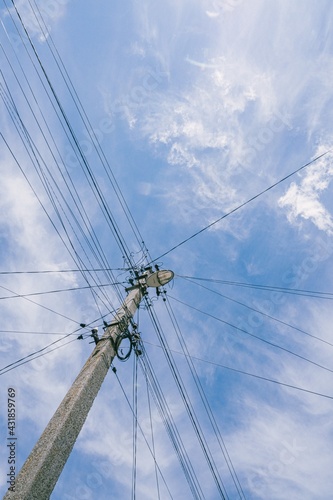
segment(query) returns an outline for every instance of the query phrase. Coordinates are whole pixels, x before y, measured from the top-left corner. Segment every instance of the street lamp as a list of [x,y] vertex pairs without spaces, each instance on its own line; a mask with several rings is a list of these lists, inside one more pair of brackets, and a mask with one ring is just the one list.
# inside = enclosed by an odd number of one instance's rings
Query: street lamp
[[155,272],[150,274],[146,277],[146,285],[149,287],[157,288],[161,286],[163,286],[170,282],[174,277],[174,272],[173,272],[169,270],[159,270]]

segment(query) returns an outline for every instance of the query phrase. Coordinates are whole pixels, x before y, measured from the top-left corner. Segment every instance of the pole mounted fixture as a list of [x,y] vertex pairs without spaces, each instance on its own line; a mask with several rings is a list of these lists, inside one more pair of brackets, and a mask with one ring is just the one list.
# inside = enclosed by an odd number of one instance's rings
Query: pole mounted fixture
[[159,270],[155,272],[148,275],[146,279],[146,284],[148,287],[152,287],[157,288],[161,286],[163,286],[170,282],[174,277],[174,275],[173,271],[167,270]]
[[[147,267],[141,275],[137,271],[136,276],[137,282],[142,286],[152,288],[158,288],[165,285],[171,281],[174,277],[174,272],[169,270],[161,270],[157,269],[154,273],[151,267]],[[130,279],[129,281],[131,285],[131,287],[126,288],[126,292],[131,290],[138,285],[134,285],[134,280]]]
[[[99,338],[93,351],[53,416],[24,464],[15,481],[15,488],[7,491],[3,500],[45,500],[49,498],[73,448],[76,440],[87,417],[88,413],[116,354],[115,349],[115,341],[127,330],[148,286],[162,286],[171,280],[174,275],[171,271],[159,271],[138,277],[136,284],[129,289],[129,293],[101,338]],[[98,332],[93,332],[96,336]]]

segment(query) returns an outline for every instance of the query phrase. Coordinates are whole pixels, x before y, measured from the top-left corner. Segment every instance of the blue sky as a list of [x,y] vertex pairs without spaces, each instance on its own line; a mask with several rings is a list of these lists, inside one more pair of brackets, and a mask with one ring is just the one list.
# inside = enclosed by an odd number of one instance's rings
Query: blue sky
[[[159,265],[175,272],[174,282],[166,287],[169,303],[150,292],[152,306],[174,355],[174,360],[230,499],[239,498],[188,366],[166,307],[170,304],[246,498],[251,499],[330,499],[332,489],[332,399],[291,388],[297,387],[332,397],[332,312],[330,298],[280,292],[277,288],[332,292],[333,217],[332,188],[332,75],[333,71],[332,6],[330,1],[196,0],[123,2],[58,0],[22,0],[15,3],[79,145],[137,266],[154,258]],[[92,350],[89,338],[78,342],[79,323],[102,326],[101,314],[109,320],[121,301],[114,286],[103,287],[108,296],[93,296],[80,272],[59,272],[78,269],[73,248],[86,269],[101,267],[91,247],[98,241],[122,291],[129,276],[120,249],[74,152],[56,102],[26,38],[20,39],[13,22],[23,37],[23,30],[10,3],[1,1],[1,122],[0,272],[0,276],[2,331],[0,335],[1,368],[72,332],[55,346],[64,346],[1,375],[1,493],[6,491],[7,456],[5,451],[7,388],[13,386],[17,393],[18,465],[19,469]],[[51,498],[60,499],[130,498],[132,489],[132,414],[115,375],[110,370]],[[161,498],[191,498],[191,493],[154,402],[148,399],[144,373],[138,370],[138,420],[145,437],[138,430],[136,498],[158,499],[154,463],[145,440],[152,444],[150,419],[154,430],[156,460],[165,481],[159,476]],[[220,498],[147,311],[141,307],[137,321],[149,357],[191,460],[205,499]],[[149,251],[148,259],[131,227],[88,132],[50,49],[55,45],[94,132]],[[323,157],[247,205],[159,259],[164,253],[298,168],[324,153]],[[123,388],[132,402],[133,357],[126,363],[114,362]],[[37,159],[51,194],[56,197],[54,207],[35,167]],[[31,9],[39,7],[48,31],[42,32]],[[3,298],[62,289],[72,290],[29,297]],[[59,271],[51,274],[15,274],[16,271]],[[30,136],[30,143],[20,137],[22,123]],[[289,387],[246,375],[242,372],[277,381]],[[98,276],[84,274],[91,286]],[[76,227],[73,214],[87,227]],[[60,224],[55,210],[59,209],[65,225]],[[197,277],[212,281],[189,280],[184,277]],[[111,283],[100,273],[103,285]]]

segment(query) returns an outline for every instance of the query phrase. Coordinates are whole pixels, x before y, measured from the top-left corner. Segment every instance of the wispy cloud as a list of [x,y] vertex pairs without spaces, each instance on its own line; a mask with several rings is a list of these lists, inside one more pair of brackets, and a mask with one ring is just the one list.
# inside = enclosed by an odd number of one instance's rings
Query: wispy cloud
[[[282,141],[305,135],[305,142],[315,131],[314,121],[319,124],[331,94],[327,84],[327,73],[320,70],[323,66],[315,56],[310,61],[306,55],[311,45],[306,27],[325,31],[320,15],[313,17],[304,6],[304,32],[294,27],[301,11],[287,8],[280,3],[275,5],[273,14],[269,15],[264,1],[257,1],[251,6],[235,1],[211,2],[198,4],[188,19],[187,2],[180,7],[172,4],[167,8],[167,15],[173,15],[177,21],[174,26],[172,44],[165,45],[165,27],[163,23],[154,30],[157,12],[144,10],[141,33],[147,55],[165,68],[169,75],[167,87],[157,88],[148,104],[144,100],[130,116],[129,124],[133,132],[149,142],[154,153],[166,159],[173,169],[179,170],[185,182],[181,189],[170,185],[165,177],[172,210],[177,204],[188,221],[201,218],[207,221],[217,213],[229,209],[249,193],[254,194],[261,186],[260,179],[275,180],[281,175],[280,153]],[[212,35],[205,36],[200,51],[195,41],[190,48],[184,42],[185,32],[187,41],[194,39],[193,33],[185,27],[196,18],[201,7],[204,12],[215,13],[202,23]],[[326,46],[324,50],[325,68],[331,67],[332,58]],[[240,186],[240,180],[245,176],[250,179],[246,186]],[[177,65],[180,57],[183,61],[182,69]],[[197,40],[203,34],[198,27]],[[314,52],[321,51],[319,47],[312,47]],[[226,29],[224,16],[229,19]],[[304,123],[308,128],[305,132]]]
[[[318,229],[324,231],[330,236],[333,234],[333,220],[330,212],[321,201],[321,197],[330,185],[333,176],[332,153],[317,162],[307,170],[303,178],[299,184],[293,182],[285,194],[279,200],[279,206],[286,209],[288,220],[292,223],[299,223],[300,219],[310,220]],[[317,151],[315,156],[320,155],[329,149],[321,146]]]
[[[17,9],[28,32],[30,37],[36,37],[42,43],[48,36],[48,32],[50,32],[55,24],[66,14],[67,5],[71,0],[56,0],[41,2],[43,1],[29,2],[26,0],[17,0],[15,3],[16,7],[11,7],[8,9],[3,9],[4,16],[6,17],[10,14],[15,18],[16,9]],[[9,33],[17,39],[17,34],[13,32]],[[26,37],[23,33],[23,38],[25,41]],[[7,2],[8,6],[11,2]]]

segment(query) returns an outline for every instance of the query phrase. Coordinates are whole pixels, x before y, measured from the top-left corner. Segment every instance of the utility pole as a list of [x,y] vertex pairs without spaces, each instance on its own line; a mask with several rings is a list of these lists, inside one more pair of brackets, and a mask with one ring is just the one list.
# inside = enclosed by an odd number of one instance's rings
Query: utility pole
[[137,275],[135,283],[131,281],[132,285],[128,290],[128,295],[100,339],[94,338],[96,342],[95,348],[53,416],[24,464],[15,481],[14,491],[9,489],[3,498],[7,500],[48,500],[71,452],[96,396],[116,354],[115,347],[122,334],[126,332],[131,321],[148,287],[153,287],[157,289],[172,280],[175,274],[171,271],[159,270],[153,273],[150,267],[141,276]]

